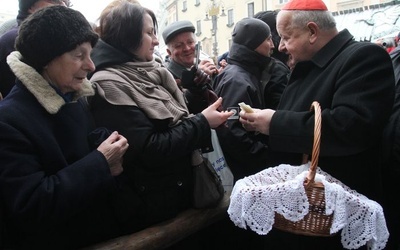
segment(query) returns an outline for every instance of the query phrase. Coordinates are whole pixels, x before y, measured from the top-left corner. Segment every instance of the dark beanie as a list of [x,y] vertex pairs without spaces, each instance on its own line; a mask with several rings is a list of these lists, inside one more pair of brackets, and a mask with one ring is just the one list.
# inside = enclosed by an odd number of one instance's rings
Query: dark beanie
[[234,29],[232,33],[232,39],[235,43],[243,45],[250,49],[250,50],[254,50],[268,38],[271,34],[269,26],[264,22],[258,19],[254,18],[244,18],[236,24]]
[[22,21],[27,17],[29,16],[29,10],[35,3],[39,1],[40,0],[19,0],[19,12],[17,18],[17,20]]
[[46,7],[37,11],[31,15],[21,24],[18,36],[16,40],[15,47],[22,55],[23,61],[40,72],[50,61],[59,56],[74,49],[79,45],[85,42],[90,42],[93,48],[98,41],[98,35],[93,31],[92,27],[86,19],[80,12],[64,6],[56,6]]

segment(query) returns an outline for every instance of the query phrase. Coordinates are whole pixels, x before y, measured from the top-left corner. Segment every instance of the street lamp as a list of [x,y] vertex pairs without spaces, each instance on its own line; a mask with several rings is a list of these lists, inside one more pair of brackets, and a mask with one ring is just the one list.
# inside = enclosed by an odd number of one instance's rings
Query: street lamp
[[[214,36],[213,50],[213,53],[215,61],[217,61],[218,53],[217,29],[218,16],[222,16],[220,17],[226,16],[223,2],[219,1],[211,0],[212,3],[208,5],[208,6],[206,10],[206,16],[204,20],[207,21],[211,20],[212,22],[212,26],[211,33],[212,31],[212,36]],[[221,12],[220,14],[220,10],[221,8]]]

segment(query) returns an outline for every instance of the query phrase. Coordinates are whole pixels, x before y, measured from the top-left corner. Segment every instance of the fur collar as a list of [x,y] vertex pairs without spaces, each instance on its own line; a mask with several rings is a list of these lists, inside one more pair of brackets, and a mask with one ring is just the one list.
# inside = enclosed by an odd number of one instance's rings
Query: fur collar
[[[56,114],[64,104],[66,104],[64,100],[37,71],[33,68],[25,63],[21,61],[22,55],[17,51],[13,51],[7,58],[7,62],[15,75],[28,90],[28,91],[32,93],[41,105],[51,114]],[[85,79],[83,83],[82,89],[74,94],[73,101],[74,102],[81,97],[86,96],[93,96],[95,92],[89,80]]]

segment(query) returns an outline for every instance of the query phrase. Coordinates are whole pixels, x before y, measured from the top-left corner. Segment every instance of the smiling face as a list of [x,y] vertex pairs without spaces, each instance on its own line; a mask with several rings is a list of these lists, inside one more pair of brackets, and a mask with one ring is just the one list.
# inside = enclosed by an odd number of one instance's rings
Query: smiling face
[[168,47],[167,51],[170,56],[171,60],[173,60],[177,63],[184,66],[184,67],[189,68],[194,64],[195,54],[195,47],[196,41],[194,33],[189,31],[190,32],[184,32],[177,35],[168,43]]
[[143,27],[141,44],[139,48],[135,51],[133,52],[136,56],[138,60],[143,61],[151,61],[153,60],[154,48],[159,45],[159,43],[155,33],[154,23],[153,20],[149,14],[145,14],[143,17]]
[[90,55],[92,48],[91,43],[86,42],[76,47],[74,50],[65,53],[55,58],[46,65],[43,70],[42,74],[44,78],[60,90],[63,94],[77,91],[81,89],[84,80],[87,76],[87,74],[95,70],[94,64],[90,57]]

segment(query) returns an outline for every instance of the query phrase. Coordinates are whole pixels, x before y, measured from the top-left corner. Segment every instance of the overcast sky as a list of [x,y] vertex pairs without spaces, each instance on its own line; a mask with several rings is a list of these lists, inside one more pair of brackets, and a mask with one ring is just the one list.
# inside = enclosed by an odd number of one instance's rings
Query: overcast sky
[[[89,21],[95,22],[98,17],[107,4],[113,0],[71,0],[74,9],[78,10],[84,14]],[[0,11],[8,13],[9,12],[17,14],[18,10],[18,0],[0,0]],[[159,0],[139,0],[143,6],[145,6],[151,9],[155,12],[158,10]]]

